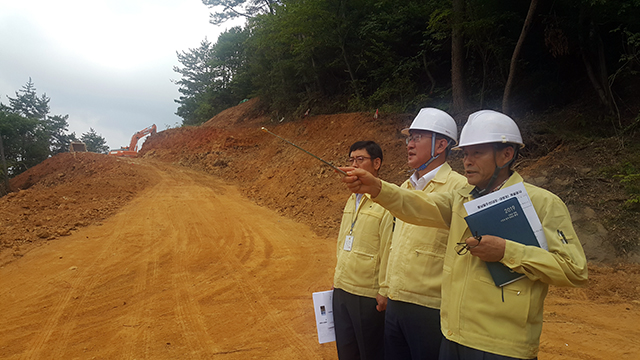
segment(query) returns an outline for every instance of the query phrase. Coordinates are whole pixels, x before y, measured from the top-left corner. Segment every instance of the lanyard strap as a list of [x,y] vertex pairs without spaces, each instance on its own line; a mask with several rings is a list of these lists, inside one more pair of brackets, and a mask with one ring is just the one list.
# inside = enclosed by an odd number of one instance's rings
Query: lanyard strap
[[[351,224],[350,230],[349,233],[350,237],[352,235],[354,227],[358,217],[360,208],[361,208],[361,205],[356,196],[355,211],[356,215]],[[366,197],[363,195],[360,200],[362,201],[363,197],[364,198]]]

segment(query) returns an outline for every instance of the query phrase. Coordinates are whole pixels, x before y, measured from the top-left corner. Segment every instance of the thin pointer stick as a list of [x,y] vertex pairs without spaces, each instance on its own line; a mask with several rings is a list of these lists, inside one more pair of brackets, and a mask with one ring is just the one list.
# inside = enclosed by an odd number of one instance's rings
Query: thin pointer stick
[[295,144],[273,133],[264,127],[260,129],[284,141],[302,151],[312,156],[318,160],[319,160],[327,165],[331,166],[332,168],[346,176],[348,176],[347,173],[334,165],[323,159],[302,148]]

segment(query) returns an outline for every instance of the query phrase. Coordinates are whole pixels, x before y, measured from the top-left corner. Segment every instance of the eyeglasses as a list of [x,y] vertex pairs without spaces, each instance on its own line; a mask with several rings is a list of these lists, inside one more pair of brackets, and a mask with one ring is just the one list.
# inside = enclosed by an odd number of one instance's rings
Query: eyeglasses
[[477,247],[482,239],[482,236],[478,235],[476,231],[476,233],[474,237],[477,241],[478,243],[474,245],[470,245],[465,242],[458,242],[456,245],[455,250],[458,255],[464,255],[468,253],[470,249]]
[[420,142],[423,136],[422,134],[415,134],[408,136],[405,140],[407,145],[412,141],[414,141],[414,143]]
[[347,164],[353,164],[354,160],[357,164],[362,164],[365,159],[371,159],[371,157],[358,156],[356,157],[349,157],[347,160]]

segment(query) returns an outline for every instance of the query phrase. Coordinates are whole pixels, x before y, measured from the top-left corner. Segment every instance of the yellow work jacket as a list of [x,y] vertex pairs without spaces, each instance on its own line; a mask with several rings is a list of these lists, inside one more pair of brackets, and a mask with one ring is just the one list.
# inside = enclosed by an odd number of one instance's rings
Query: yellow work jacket
[[[436,309],[440,309],[441,301],[441,293],[442,275],[445,252],[449,233],[449,229],[413,225],[397,219],[392,239],[386,275],[381,284],[382,292],[386,292],[389,298],[393,300],[411,303]],[[467,183],[466,178],[458,173],[452,170],[448,163],[444,163],[433,178],[422,191],[426,193],[441,192],[447,192],[464,187]],[[403,183],[401,187],[406,189],[415,190],[409,180]]]
[[[543,320],[543,304],[550,284],[557,286],[584,286],[587,281],[587,264],[583,249],[575,232],[566,206],[557,196],[543,189],[524,183],[526,189],[544,229],[549,251],[533,246],[526,246],[507,239],[504,257],[500,261],[514,271],[527,277],[500,288],[495,285],[484,262],[469,253],[459,256],[454,249],[457,242],[462,242],[471,235],[464,218],[467,214],[463,204],[471,199],[470,193],[473,187],[469,185],[459,190],[447,193],[425,193],[405,190],[384,182],[381,191],[375,199],[397,217],[404,221],[416,224],[451,229],[444,261],[441,315],[441,326],[444,336],[450,340],[468,347],[496,354],[518,358],[529,359],[537,356]],[[520,174],[514,173],[503,186],[510,186],[523,181]],[[563,239],[558,230],[565,234]]]
[[[356,212],[356,195],[352,193],[344,209],[339,237],[337,243],[337,261],[334,277],[334,287],[341,289],[355,295],[375,298],[380,288],[380,278],[384,276],[384,272],[386,268],[387,254],[393,229],[393,216],[381,206],[373,202],[368,194],[363,196]],[[351,250],[345,250],[344,246],[346,238],[350,233],[353,238]]]

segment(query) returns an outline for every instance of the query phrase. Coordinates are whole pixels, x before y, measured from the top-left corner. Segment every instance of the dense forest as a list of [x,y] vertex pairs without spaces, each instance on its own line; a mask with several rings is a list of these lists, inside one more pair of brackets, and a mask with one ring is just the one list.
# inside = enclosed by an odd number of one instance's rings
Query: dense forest
[[[252,97],[260,97],[262,111],[277,121],[290,121],[306,115],[360,111],[391,113],[416,113],[421,107],[432,106],[446,110],[462,123],[469,112],[484,108],[496,109],[521,119],[549,113],[560,119],[566,109],[573,109],[573,130],[588,136],[634,137],[640,125],[640,0],[319,0],[202,0],[210,8],[212,25],[224,25],[227,20],[238,17],[246,18],[245,26],[227,29],[214,43],[205,38],[197,48],[176,52],[180,66],[173,68],[181,76],[175,82],[181,94],[176,114],[183,119],[183,125],[198,125],[224,110]],[[47,94],[39,95],[30,79],[6,104],[0,103],[0,195],[5,191],[7,179],[66,149],[77,135],[68,133],[68,115],[50,115]],[[631,200],[640,205],[640,162],[625,158],[610,172],[630,184]],[[92,152],[107,152],[105,140],[92,129],[80,137]]]
[[246,17],[246,26],[228,29],[213,43],[205,38],[198,47],[177,53],[181,66],[173,69],[182,76],[177,82],[181,95],[177,112],[186,126],[202,123],[221,111],[251,97],[260,97],[265,110],[277,120],[297,118],[309,111],[314,114],[350,111],[415,112],[421,107],[436,106],[457,115],[482,108],[501,110],[516,117],[556,110],[577,102],[588,104],[592,113],[585,122],[596,122],[603,134],[618,135],[635,130],[640,122],[638,101],[640,56],[640,0],[349,0],[202,0],[211,10],[211,23],[219,25],[234,17]]

